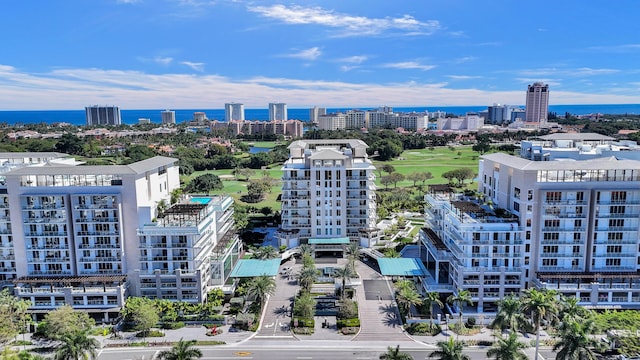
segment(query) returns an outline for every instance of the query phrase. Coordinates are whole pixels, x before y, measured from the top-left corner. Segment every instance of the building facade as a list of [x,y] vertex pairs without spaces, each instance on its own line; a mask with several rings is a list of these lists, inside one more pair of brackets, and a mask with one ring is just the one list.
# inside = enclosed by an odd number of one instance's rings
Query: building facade
[[116,106],[105,106],[93,105],[95,106],[85,107],[86,121],[86,126],[107,125],[121,125],[121,115],[120,108]]
[[169,110],[165,110],[161,112],[161,122],[163,125],[176,124],[176,120],[175,111]]
[[225,119],[227,122],[232,121],[241,121],[245,120],[245,113],[244,104],[238,103],[225,103]]
[[269,103],[268,106],[269,117],[269,121],[282,120],[288,120],[287,109],[287,104],[283,103]]
[[375,179],[374,168],[366,153],[367,146],[362,140],[298,140],[289,145],[290,157],[283,166],[282,208],[282,224],[277,234],[280,244],[291,248],[303,243],[321,244],[316,250],[337,250],[332,245],[348,242],[355,242],[365,247],[370,247],[377,241],[376,220]]
[[541,82],[535,82],[534,84],[528,85],[526,97],[525,122],[530,122],[543,124],[547,122],[548,116],[549,94],[549,86]]
[[309,110],[309,119],[310,123],[315,124],[317,124],[320,116],[328,114],[326,109],[327,108],[314,106],[314,107]]

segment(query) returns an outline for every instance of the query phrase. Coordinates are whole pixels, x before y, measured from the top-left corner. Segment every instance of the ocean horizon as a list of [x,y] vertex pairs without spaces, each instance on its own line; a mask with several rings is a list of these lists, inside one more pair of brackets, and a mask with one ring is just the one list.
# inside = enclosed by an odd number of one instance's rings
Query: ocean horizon
[[[0,111],[0,122],[12,125],[23,124],[46,123],[50,124],[63,122],[78,126],[86,125],[85,110],[80,110],[10,110]],[[567,112],[573,115],[582,115],[598,113],[603,114],[631,114],[636,115],[640,114],[640,104],[594,104],[590,105],[550,105],[548,110],[562,116]],[[457,106],[393,107],[394,112],[420,112],[427,111],[431,112],[440,111],[457,115],[463,115],[469,112],[477,112],[486,110],[488,106]],[[121,117],[124,124],[137,124],[140,118],[149,119],[153,123],[161,123],[161,112],[167,109],[149,109],[125,110],[121,109]],[[224,121],[225,117],[224,109],[170,109],[176,112],[176,122],[181,123],[193,119],[193,112],[204,112],[208,119]],[[288,110],[288,119],[309,122],[309,108],[293,108]],[[245,109],[245,119],[250,120],[268,120],[268,108],[259,109]],[[376,108],[327,108],[328,113],[355,109],[366,110],[371,110]],[[519,106],[524,108],[524,104]]]

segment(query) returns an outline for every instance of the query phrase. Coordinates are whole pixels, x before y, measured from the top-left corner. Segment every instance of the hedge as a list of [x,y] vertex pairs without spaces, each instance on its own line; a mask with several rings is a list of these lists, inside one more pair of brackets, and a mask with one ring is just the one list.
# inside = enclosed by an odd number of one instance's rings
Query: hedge
[[337,326],[338,328],[349,327],[358,327],[360,326],[360,322],[359,318],[353,318],[349,319],[343,319],[337,320]]
[[312,318],[294,318],[292,322],[294,325],[293,327],[296,327],[295,325],[297,319],[297,327],[304,327],[314,328],[315,326],[315,320]]

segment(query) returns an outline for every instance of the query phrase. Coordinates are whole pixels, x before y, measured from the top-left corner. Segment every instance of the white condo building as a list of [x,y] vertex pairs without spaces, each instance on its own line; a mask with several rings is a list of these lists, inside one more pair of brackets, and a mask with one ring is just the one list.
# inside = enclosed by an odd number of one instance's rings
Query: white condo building
[[245,121],[245,113],[244,104],[238,103],[225,103],[225,122],[236,121]]
[[462,289],[470,290],[478,311],[495,311],[497,300],[530,287],[554,289],[566,296],[575,296],[581,305],[597,308],[640,308],[640,237],[640,161],[610,158],[576,161],[533,161],[498,153],[483,156],[479,168],[479,194],[453,194],[450,190],[433,188],[425,197],[427,226],[421,233],[424,260],[430,273],[424,280],[426,289],[449,293]]
[[344,244],[354,242],[366,247],[372,246],[378,240],[378,232],[376,228],[375,169],[366,152],[367,146],[362,140],[298,140],[289,145],[290,157],[283,166],[282,208],[282,223],[277,235],[280,244],[291,248],[303,243],[315,245],[317,251],[340,252]]
[[[33,302],[30,310],[36,317],[62,305],[69,305],[105,320],[113,319],[122,307],[127,296],[152,296],[196,302],[204,301],[208,286],[222,286],[241,249],[233,230],[232,201],[229,197],[217,198],[200,197],[176,204],[161,214],[161,204],[169,202],[171,191],[180,186],[177,159],[159,156],[127,165],[103,166],[21,166],[3,173],[0,185],[0,274],[3,286],[13,288],[15,295]],[[23,158],[36,158],[24,153]],[[188,248],[200,245],[204,248]]]
[[314,106],[314,107],[310,109],[309,114],[309,119],[310,123],[315,124],[317,124],[320,116],[328,114],[326,109],[327,108]]
[[161,112],[161,122],[163,125],[172,124],[176,124],[176,120],[175,111],[169,110],[165,110]]
[[269,103],[268,106],[269,117],[269,121],[282,120],[288,120],[287,109],[287,104],[285,103]]

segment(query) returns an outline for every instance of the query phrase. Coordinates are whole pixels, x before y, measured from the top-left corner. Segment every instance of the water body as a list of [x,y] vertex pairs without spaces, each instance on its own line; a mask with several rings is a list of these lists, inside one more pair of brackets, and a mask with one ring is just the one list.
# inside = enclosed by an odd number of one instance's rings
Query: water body
[[[81,110],[33,110],[11,111],[0,111],[0,121],[11,125],[33,123],[57,123],[64,122],[80,126],[86,125],[85,112],[82,108]],[[594,104],[592,105],[550,105],[548,110],[562,116],[567,112],[574,115],[580,115],[596,113],[609,114],[640,114],[640,104]],[[468,112],[476,112],[486,110],[487,106],[483,106],[452,106],[402,107],[394,107],[394,112],[405,112],[442,111],[462,116]],[[148,118],[154,123],[161,123],[161,112],[165,109],[127,110],[121,109],[121,116],[124,124],[137,124],[139,118]],[[193,119],[193,112],[204,112],[209,119],[224,121],[224,109],[175,109],[177,123],[181,123]],[[245,118],[249,120],[268,120],[268,109],[263,109],[245,109]],[[288,118],[303,121],[309,121],[309,108],[301,109],[288,109]],[[351,110],[351,108],[328,108],[327,112],[334,112]],[[362,110],[368,110],[373,108],[358,108]]]
[[272,148],[260,147],[251,146],[249,149],[249,153],[252,154],[254,154],[264,152],[269,152],[271,149]]

